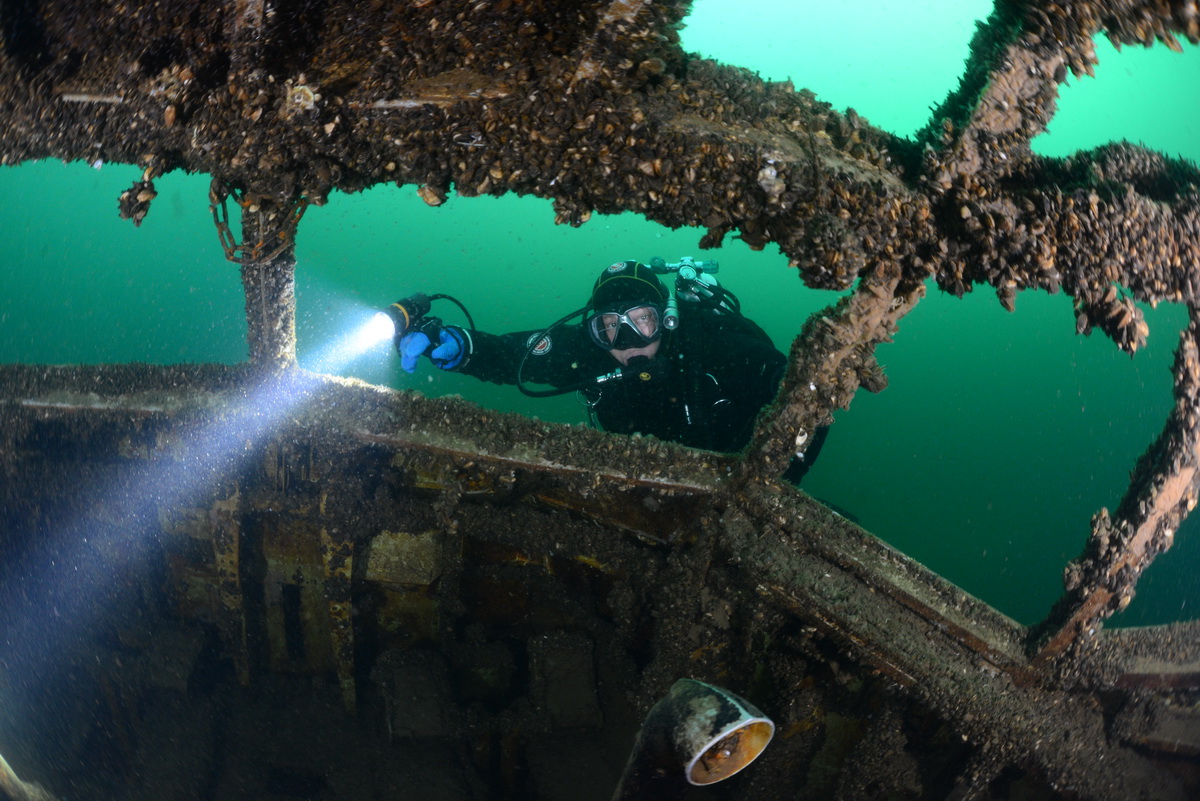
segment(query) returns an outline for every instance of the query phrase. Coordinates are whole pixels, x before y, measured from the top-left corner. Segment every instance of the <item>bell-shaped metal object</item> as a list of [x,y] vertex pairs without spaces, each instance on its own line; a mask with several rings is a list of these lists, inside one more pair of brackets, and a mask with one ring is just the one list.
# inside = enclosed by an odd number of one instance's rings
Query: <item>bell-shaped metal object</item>
[[773,736],[775,725],[749,702],[724,689],[691,679],[681,679],[674,684],[667,695],[651,709],[644,721],[614,797],[614,801],[679,797],[687,785],[705,785],[719,782],[739,772],[760,755]]

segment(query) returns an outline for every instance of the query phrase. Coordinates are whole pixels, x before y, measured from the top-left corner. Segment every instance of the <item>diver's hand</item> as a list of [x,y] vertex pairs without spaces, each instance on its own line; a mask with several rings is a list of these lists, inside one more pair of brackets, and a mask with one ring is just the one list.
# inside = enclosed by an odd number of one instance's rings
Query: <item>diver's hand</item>
[[402,336],[398,346],[402,368],[409,373],[414,373],[420,355],[427,355],[436,366],[443,370],[452,370],[460,364],[465,354],[465,338],[461,330],[454,327],[440,327],[436,329],[437,344],[435,345],[426,331],[415,331]]
[[460,364],[465,352],[464,336],[460,330],[454,327],[445,327],[438,330],[439,344],[433,348],[429,355],[434,364],[444,370],[452,370]]
[[429,338],[424,332],[415,331],[404,335],[400,340],[398,347],[402,368],[409,373],[415,372],[418,358],[429,349],[431,342]]

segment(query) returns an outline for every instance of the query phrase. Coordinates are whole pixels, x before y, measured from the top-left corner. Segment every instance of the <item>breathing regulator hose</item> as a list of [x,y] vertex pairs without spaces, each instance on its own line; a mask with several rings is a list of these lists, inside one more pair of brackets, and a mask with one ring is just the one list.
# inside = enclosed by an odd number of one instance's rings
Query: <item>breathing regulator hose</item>
[[570,393],[596,385],[606,380],[619,377],[620,370],[595,378],[590,378],[569,386],[543,390],[537,390],[529,389],[524,383],[523,372],[527,359],[536,349],[541,342],[560,326],[577,317],[582,317],[589,308],[585,306],[561,318],[529,339],[518,367],[516,378],[516,387],[525,395],[531,397],[552,397]]

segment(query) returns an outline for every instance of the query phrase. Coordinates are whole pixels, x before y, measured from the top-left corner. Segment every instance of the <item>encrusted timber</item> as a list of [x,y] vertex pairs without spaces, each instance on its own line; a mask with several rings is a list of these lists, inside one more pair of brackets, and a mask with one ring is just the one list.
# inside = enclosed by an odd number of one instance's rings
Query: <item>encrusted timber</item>
[[[287,410],[306,437],[333,453],[366,446],[381,446],[424,459],[447,476],[474,470],[500,479],[492,485],[522,487],[508,478],[516,471],[542,477],[535,494],[546,495],[550,481],[583,499],[627,492],[654,493],[668,510],[674,497],[693,505],[720,507],[727,495],[740,493],[742,482],[731,480],[737,460],[650,439],[622,437],[589,430],[540,423],[511,415],[499,415],[454,399],[430,399],[346,381],[310,376],[305,404]],[[106,420],[124,415],[182,421],[197,417],[228,425],[227,398],[258,397],[227,379],[253,375],[244,368],[157,368],[145,367],[53,368],[4,366],[4,434],[28,436],[28,427],[44,425],[55,417]],[[945,584],[906,558],[882,546],[890,556],[917,571],[896,586],[895,593],[928,580]],[[265,434],[260,428],[231,433],[228,442],[260,444]],[[644,532],[670,535],[668,521]],[[941,605],[927,599],[907,605],[934,608]],[[969,620],[938,629],[972,628]],[[978,641],[996,641],[997,636],[976,634]],[[610,515],[607,521],[620,528],[619,520]],[[512,500],[495,493],[497,503]],[[1004,665],[1013,658],[992,657]],[[905,593],[916,598],[917,589],[908,588]]]
[[1093,636],[1105,618],[1127,605],[1132,598],[1137,580],[1156,555],[1171,547],[1177,528],[1200,497],[1200,328],[1194,308],[1191,322],[1181,334],[1175,360],[1175,405],[1161,434],[1136,465],[1130,485],[1112,520],[1106,509],[1097,514],[1083,555],[1067,566],[1065,577],[1067,591],[1040,629],[1041,639],[1034,665],[1047,667],[1085,637]]
[[1200,44],[1200,7],[1195,0],[1171,0],[1167,3],[1156,0],[1091,0],[1083,3],[1043,5],[1030,3],[1026,11],[1027,16],[1036,19],[1042,36],[1067,43],[1071,69],[1078,76],[1094,74],[1090,66],[1096,63],[1092,41],[1096,33],[1103,32],[1115,46],[1134,44],[1148,47],[1159,41],[1177,53],[1182,49],[1175,35],[1180,35],[1193,44]]
[[[1019,289],[1065,290],[1075,298],[1079,332],[1099,327],[1131,354],[1144,342],[1149,330],[1133,300],[1196,302],[1196,265],[1200,263],[1200,174],[1195,167],[1128,144],[1110,145],[1064,160],[1033,158],[1029,141],[1044,130],[1054,112],[1058,86],[1068,73],[1090,74],[1096,60],[1091,40],[1103,23],[1113,41],[1129,41],[1174,43],[1170,30],[1196,38],[1196,4],[1096,3],[1050,5],[999,6],[977,34],[962,85],[936,113],[920,138],[927,144],[925,180],[946,237],[938,283],[958,295],[975,283],[990,283],[1010,310]],[[1097,516],[1085,555],[1067,568],[1067,594],[1036,630],[1034,667],[1047,671],[1082,638],[1094,637],[1102,620],[1130,599],[1137,578],[1156,554],[1169,546],[1175,529],[1195,503],[1195,445],[1189,418],[1197,384],[1188,367],[1193,347],[1184,337],[1175,365],[1177,406],[1161,436],[1141,462],[1114,522],[1104,512]]]
[[[997,758],[1031,765],[1053,779],[1082,789],[1084,798],[1177,798],[1167,778],[1140,790],[1100,769],[1090,779],[1076,774],[1085,768],[1053,754],[1055,738],[1098,726],[1087,698],[1026,685],[1021,627],[789,488],[731,480],[732,461],[647,439],[627,438],[500,415],[454,399],[432,399],[294,371],[280,379],[304,387],[303,403],[289,408],[286,437],[311,444],[329,460],[350,459],[363,448],[391,450],[408,471],[423,467],[449,478],[437,493],[458,497],[472,472],[489,478],[500,491],[478,493],[472,503],[544,502],[546,497],[578,498],[574,508],[612,529],[658,534],[660,543],[675,543],[671,509],[724,509],[717,547],[746,583],[782,609],[826,633],[849,655],[909,688],[977,744],[997,749]],[[157,418],[170,429],[172,420],[230,422],[228,375],[255,375],[244,368],[194,370],[138,367],[62,368],[4,367],[3,434],[93,415],[110,426],[122,419]],[[321,517],[330,554],[325,571],[334,645],[352,660],[353,640],[338,640],[336,605],[344,601],[352,573],[353,544],[332,534],[343,525],[338,513]],[[619,498],[655,498],[669,512],[660,518],[630,521]],[[254,463],[267,432],[251,427],[230,436]],[[1137,759],[1120,748],[1106,746],[1104,764],[1121,774]],[[1107,781],[1123,795],[1107,795],[1096,787]],[[232,397],[256,397],[235,385]],[[352,678],[353,672],[338,665],[340,678]],[[452,515],[454,504],[438,504]],[[1069,711],[1073,719],[1055,722]]]
[[[248,349],[251,363],[261,368],[280,370],[294,366],[296,362],[295,297],[295,269],[294,246],[290,241],[277,251],[264,258],[246,261],[240,268],[245,298]],[[264,228],[275,228],[277,222],[275,218],[283,213],[277,204],[264,201],[265,207],[244,217],[243,227],[248,242],[264,233]]]
[[961,85],[937,110],[918,138],[926,147],[923,181],[944,237],[937,277],[940,287],[959,296],[978,282],[992,285],[1004,306],[1012,311],[1019,290],[1065,291],[1076,299],[1077,325],[1082,334],[1099,327],[1123,349],[1131,353],[1144,344],[1148,330],[1135,301],[1196,301],[1195,265],[1200,261],[1199,173],[1194,166],[1129,144],[1110,145],[1063,160],[1032,157],[1029,142],[1046,128],[1055,111],[1058,87],[1069,73],[1090,74],[1096,61],[1092,40],[1101,27],[1116,41],[1177,44],[1170,31],[1196,38],[1196,3],[1082,3],[1064,4],[1000,4],[976,34]]
[[1108,629],[1101,633],[1095,648],[1093,685],[1099,688],[1114,687],[1125,689],[1141,689],[1159,692],[1200,688],[1200,621],[1190,621],[1161,626],[1137,628]]
[[[297,502],[275,483],[288,481],[275,467],[259,478],[246,478],[246,465],[276,465],[280,458],[279,437],[294,451],[299,441],[335,460],[365,448],[394,450],[417,486],[443,494],[465,491],[504,504],[519,496],[539,505],[581,513],[658,543],[675,541],[711,499],[734,462],[728,457],[689,451],[677,445],[538,423],[515,415],[503,415],[507,424],[496,431],[496,414],[453,399],[430,399],[294,370],[264,374],[250,365],[158,368],[138,365],[97,367],[0,367],[0,439],[9,458],[3,467],[18,476],[22,456],[43,428],[65,424],[85,433],[95,427],[110,433],[105,442],[131,438],[154,441],[144,472],[205,477],[205,481],[222,481],[216,501],[204,500],[205,536],[214,539],[213,566],[219,608],[229,610],[230,625],[222,627],[229,644],[244,652],[243,567],[239,558],[243,516],[253,508],[283,506]],[[373,533],[334,517],[353,518],[354,500],[328,501],[324,497],[294,511],[316,521],[311,530],[323,559],[324,585],[340,679],[351,678],[344,656],[354,650],[348,629],[355,540]],[[188,503],[184,494],[212,495],[191,481],[177,493],[159,481],[145,487],[159,507]],[[225,475],[236,477],[225,492]],[[86,455],[103,461],[104,453]]]
[[937,264],[934,273],[940,288],[959,297],[978,283],[991,283],[1005,308],[1013,309],[1017,291],[1030,287],[1058,291],[1059,279],[1042,207],[1028,200],[1028,193],[1036,194],[1038,184],[1020,173],[1031,159],[1030,142],[1046,125],[1054,113],[1058,83],[1065,74],[1064,43],[1039,34],[1039,12],[1033,5],[998,3],[989,18],[976,29],[961,83],[934,112],[917,139],[924,147],[921,181],[938,222]]
[[216,500],[209,511],[212,524],[211,543],[216,582],[217,622],[240,684],[249,685],[251,678],[251,661],[246,614],[246,601],[241,558],[243,534],[239,492],[235,491],[230,498]]
[[1163,753],[1195,758],[1200,756],[1200,717],[1194,703],[1196,691],[1200,686],[1200,622],[1194,621],[1149,628],[1105,630],[1095,645],[1091,682],[1094,687],[1115,687],[1125,692],[1126,701],[1115,717],[1114,734],[1125,741]]
[[[4,163],[39,157],[136,163],[153,176],[174,169],[203,172],[283,204],[298,196],[322,203],[331,190],[356,191],[381,183],[422,184],[435,199],[452,187],[460,194],[531,194],[554,200],[559,221],[580,225],[594,212],[634,211],[670,226],[707,226],[706,246],[737,230],[755,248],[776,241],[813,285],[848,287],[874,255],[909,246],[923,203],[909,192],[886,151],[900,142],[850,113],[842,116],[807,93],[763,82],[745,71],[693,60],[683,78],[684,57],[672,28],[680,3],[607,3],[595,30],[565,62],[532,71],[524,37],[499,47],[512,52],[512,69],[485,73],[446,53],[437,65],[411,63],[387,51],[357,53],[365,65],[328,62],[327,42],[314,38],[311,53],[289,53],[289,62],[308,64],[304,85],[321,98],[312,109],[291,110],[278,66],[263,55],[283,46],[266,40],[253,47],[237,38],[223,51],[214,31],[201,52],[180,51],[170,68],[193,76],[185,88],[164,87],[165,78],[128,71],[142,45],[133,34],[106,49],[93,44],[72,83],[95,83],[85,91],[45,96],[23,66],[0,54],[0,72],[14,101],[0,143]],[[401,13],[355,5],[352,17],[364,27],[376,13],[381,30],[414,23]],[[475,9],[455,22],[455,31],[487,37],[488,12]],[[44,20],[48,60],[67,46],[59,20]],[[414,27],[411,50],[439,46],[439,35]],[[570,69],[571,59],[596,64],[596,70]],[[222,83],[211,65],[230,64]],[[416,86],[445,78],[437,92]],[[653,64],[649,73],[621,65]],[[142,41],[155,41],[156,29],[147,29]],[[87,98],[116,98],[119,102],[82,102]],[[152,25],[136,14],[129,25]],[[397,75],[380,72],[395,60]]]
[[[188,140],[149,109],[162,99],[138,95],[154,84],[123,86],[121,104],[58,103],[4,136],[5,150],[18,159],[38,148],[61,158],[90,157],[95,137],[73,137],[104,117],[103,129],[118,131],[137,121],[137,142],[114,136],[105,142],[108,157],[209,172],[283,202],[299,194],[320,202],[333,187],[353,191],[382,182],[421,183],[436,200],[452,186],[461,194],[534,194],[555,201],[558,220],[580,225],[592,213],[632,210],[667,225],[703,225],[709,229],[703,244],[713,245],[734,230],[755,248],[775,241],[813,286],[846,287],[880,260],[897,260],[916,275],[934,271],[950,291],[963,291],[952,282],[988,280],[1010,301],[1018,288],[1075,286],[1091,321],[1136,347],[1140,320],[1137,311],[1100,302],[1112,280],[1103,264],[1062,276],[1046,254],[1056,253],[1060,264],[1089,252],[1089,237],[1057,236],[1079,218],[1077,211],[1063,211],[1060,226],[1049,201],[1050,173],[1027,190],[990,185],[988,198],[973,195],[979,187],[1011,174],[1015,184],[1029,176],[1013,173],[1027,140],[1048,120],[1063,55],[1052,37],[1038,38],[1027,18],[1024,37],[998,56],[988,41],[977,41],[966,85],[987,87],[980,101],[966,88],[944,109],[967,133],[934,151],[937,159],[904,179],[886,151],[903,145],[850,113],[841,116],[808,94],[764,84],[743,72],[695,60],[683,81],[669,71],[654,81],[613,71],[622,58],[651,54],[628,42],[654,39],[641,26],[658,24],[648,4],[629,4],[629,15],[605,16],[635,26],[638,35],[591,41],[571,57],[602,64],[592,79],[546,75],[518,84],[510,74],[478,75],[447,64],[445,85],[432,94],[409,81],[412,96],[380,97],[347,79],[343,95],[325,86],[319,68],[310,69],[309,80],[326,94],[312,116],[290,116],[239,84],[254,74],[251,52],[240,52],[227,92],[214,88],[210,103],[200,103],[200,88],[192,87],[193,129],[205,135]],[[677,63],[682,54],[661,47],[653,52]],[[989,226],[999,224],[1015,232],[997,238]],[[39,135],[45,125],[64,133],[52,139]],[[288,343],[283,339],[272,348],[288,359]],[[1187,239],[1185,220],[1169,239]],[[946,213],[930,220],[930,204]],[[281,88],[268,84],[266,99]]]
[[[574,87],[570,103],[552,99],[563,92],[560,86],[530,87],[520,94],[495,86],[501,96],[484,101],[467,98],[442,108],[430,103],[384,113],[368,111],[372,139],[349,143],[350,151],[380,151],[380,142],[404,141],[404,148],[394,152],[396,173],[374,173],[365,183],[388,180],[421,185],[421,196],[437,206],[452,189],[461,196],[519,194],[553,200],[556,223],[580,226],[595,213],[634,212],[669,227],[696,226],[707,229],[699,247],[716,247],[732,232],[757,250],[775,242],[805,282],[815,287],[845,289],[878,261],[908,259],[930,239],[927,203],[903,183],[898,170],[855,155],[860,147],[855,131],[842,143],[824,132],[842,117],[803,94],[771,90],[784,110],[765,120],[727,113],[723,119],[706,119],[680,98],[693,96],[729,104],[731,74],[739,89],[753,81],[737,71],[698,64],[691,69],[687,82],[643,93],[614,92],[599,84]],[[861,124],[862,137],[890,138]],[[528,115],[545,113],[544,123],[530,128]],[[540,97],[531,109],[530,96]]]
[[326,612],[330,625],[331,649],[344,707],[353,713],[357,708],[356,665],[354,654],[352,579],[355,547],[352,539],[344,532],[336,528],[322,528],[319,535],[324,574],[324,593],[326,600]]
[[[799,501],[800,493],[763,486],[748,489],[736,510],[725,513],[721,542],[731,561],[764,596],[818,629],[857,659],[892,678],[927,704],[981,751],[980,765],[1020,765],[1041,775],[1055,787],[1068,787],[1082,799],[1182,799],[1189,796],[1173,777],[1165,775],[1131,747],[1109,741],[1105,734],[1106,722],[1094,695],[1046,689],[1027,684],[1028,670],[1021,651],[1019,627],[833,515],[813,521],[814,508]],[[921,610],[910,601],[879,603],[898,588],[920,587],[912,596],[929,605]],[[953,629],[960,623],[984,644],[971,649]],[[984,782],[993,771],[984,771],[979,779]]]
[[[1103,22],[1114,40],[1128,41],[1129,31],[1139,31],[1136,40],[1149,46],[1156,38],[1171,44],[1170,29],[1196,38],[1195,4],[1084,4],[999,6],[976,35],[962,86],[939,108],[920,138],[927,144],[925,181],[947,238],[938,283],[958,295],[975,283],[990,283],[1010,310],[1019,289],[1065,290],[1076,299],[1077,327],[1083,334],[1098,326],[1131,354],[1144,342],[1149,330],[1133,300],[1195,302],[1200,251],[1200,173],[1192,166],[1128,144],[1109,145],[1065,160],[1034,158],[1029,141],[1044,130],[1055,110],[1057,88],[1068,72],[1091,74],[1096,60],[1091,40]],[[1193,375],[1194,347],[1185,333],[1176,361],[1176,407],[1163,433],[1141,461],[1114,521],[1104,512],[1097,516],[1085,554],[1066,569],[1067,594],[1035,632],[1033,666],[1046,672],[1074,646],[1098,633],[1101,622],[1130,599],[1138,577],[1156,554],[1170,545],[1173,533],[1195,502],[1194,392],[1200,387]]]
[[[204,123],[205,137],[189,140],[159,112],[163,101],[142,85],[122,86],[120,103],[49,102],[5,64],[14,78],[10,87],[24,98],[10,112],[15,124],[0,134],[5,154],[19,158],[39,154],[81,159],[94,156],[95,132],[103,133],[105,156],[165,167],[218,170],[249,185],[321,192],[333,186],[352,190],[386,180],[451,182],[464,192],[527,192],[556,200],[567,222],[581,222],[589,209],[634,210],[670,225],[697,221],[710,227],[710,243],[737,229],[755,246],[779,240],[812,284],[839,286],[856,276],[896,238],[864,233],[866,219],[912,222],[899,238],[907,246],[938,240],[947,231],[922,229],[923,200],[862,144],[887,139],[859,121],[831,112],[803,94],[765,88],[777,111],[750,115],[745,97],[763,88],[742,74],[696,62],[686,81],[624,82],[611,75],[601,80],[576,80],[570,88],[577,103],[562,103],[564,83],[534,83],[516,92],[504,81],[451,98],[443,105],[421,102],[363,113],[352,127],[352,110],[328,133],[325,118],[278,118],[271,107],[240,102],[227,86],[212,87],[211,104],[196,103],[195,124]],[[1045,100],[1058,79],[1058,70],[1040,69],[1033,102],[1012,103],[1021,84],[1015,73],[1031,62],[1050,65],[1062,41],[1083,42],[1095,29],[1075,22],[1071,37],[1037,35],[1028,15],[1023,22],[1025,56],[1007,61],[978,44],[973,51],[992,87],[969,113],[974,147],[947,151],[958,175],[1003,174],[1015,160],[990,147],[1010,124],[1012,141],[1026,141],[1052,110]],[[257,362],[288,363],[289,316],[270,312],[273,302],[288,299],[288,290],[263,287],[261,301],[250,301],[256,281],[247,282],[251,324],[264,332],[250,348]],[[779,468],[799,435],[826,419],[828,407],[795,404],[771,443],[770,465]],[[291,162],[240,157],[245,138],[300,143]],[[625,154],[607,164],[588,136],[611,125],[607,140],[625,134]],[[847,398],[853,393],[844,368],[833,368],[830,398]],[[538,176],[507,170],[513,160],[551,165]],[[691,97],[714,98],[725,111],[706,117]],[[854,361],[869,358],[871,335],[847,352]],[[531,131],[526,123],[546,108],[555,108],[545,127]],[[803,371],[792,370],[788,397],[803,395]],[[291,265],[283,265],[261,283],[291,281]],[[692,169],[673,162],[681,152],[704,154]],[[103,75],[107,51],[97,51],[87,67]],[[1089,248],[1089,237],[1080,235],[1061,257]],[[1144,3],[1119,7],[1122,20],[1149,8]],[[518,126],[509,139],[494,134],[510,124]],[[120,137],[137,123],[137,139]],[[699,187],[695,191],[671,192],[684,184]]]
[[802,458],[817,427],[831,424],[833,410],[848,407],[860,385],[878,393],[886,386],[886,379],[873,354],[878,343],[890,342],[899,320],[924,296],[924,284],[905,281],[898,264],[884,261],[862,279],[853,293],[831,308],[811,317],[793,344],[788,369],[776,400],[760,422],[745,462],[745,475],[780,475],[793,457]]
[[[1034,288],[1053,293],[1062,290],[1073,298],[1077,331],[1085,334],[1098,327],[1123,350],[1132,354],[1143,346],[1150,331],[1137,302],[1155,304],[1162,301],[1196,303],[1199,284],[1196,265],[1200,259],[1200,170],[1186,162],[1170,159],[1141,147],[1123,143],[1101,147],[1065,160],[1032,159],[1020,176],[994,180],[989,176],[964,179],[969,191],[959,186],[945,192],[941,215],[948,220],[947,255],[936,278],[943,289],[960,295],[976,282],[994,286],[1002,304],[1012,311],[1019,291]],[[1069,183],[1069,192],[1058,188]]]
[[[845,287],[884,258],[899,261],[907,271],[937,273],[944,288],[961,293],[973,280],[992,283],[1008,305],[1019,288],[1076,287],[1088,319],[1131,349],[1140,343],[1137,309],[1101,302],[1111,281],[1099,264],[1074,281],[1045,257],[1055,252],[1059,265],[1077,261],[1095,243],[1057,236],[1048,202],[1055,170],[1030,183],[1024,151],[1052,114],[1057,85],[1069,68],[1085,71],[1094,59],[1089,42],[1102,23],[1121,41],[1170,41],[1169,30],[1194,38],[1194,4],[1001,4],[976,38],[962,87],[940,108],[921,139],[934,154],[922,166],[906,144],[801,92],[761,82],[743,71],[685,59],[672,27],[684,8],[680,3],[620,2],[592,4],[594,29],[580,35],[571,54],[542,52],[518,35],[496,48],[513,56],[511,69],[484,74],[465,66],[471,58],[446,47],[439,27],[415,24],[456,12],[437,3],[421,10],[360,7],[345,16],[333,7],[306,39],[276,41],[287,21],[265,24],[261,3],[247,2],[229,15],[198,11],[188,19],[215,28],[175,54],[170,69],[193,75],[186,88],[164,88],[157,76],[129,70],[147,41],[157,41],[154,15],[132,15],[112,46],[89,49],[72,81],[97,84],[88,91],[48,95],[29,76],[32,65],[54,63],[61,50],[88,46],[57,18],[41,20],[47,52],[31,62],[0,52],[0,67],[12,99],[0,151],[7,163],[38,156],[136,162],[154,173],[180,168],[213,174],[282,202],[301,195],[319,203],[335,188],[351,192],[384,182],[423,183],[435,200],[452,186],[461,194],[532,194],[554,200],[560,221],[580,224],[594,211],[635,211],[667,225],[704,225],[708,246],[735,230],[755,248],[776,242],[813,286]],[[358,36],[353,57],[341,63],[334,48],[351,34],[341,26],[404,32],[424,60],[414,80],[410,60]],[[306,85],[321,102],[293,114],[282,83],[288,64],[306,64]],[[471,37],[497,23],[497,12],[481,4],[455,19],[455,35]],[[259,359],[288,361],[285,331],[278,342],[251,352]],[[440,76],[459,76],[433,94],[416,87]],[[1190,234],[1183,220],[1166,234],[1179,241]],[[544,56],[555,69],[530,71],[530,63]],[[229,64],[223,83],[212,65]]]
[[[254,98],[197,105],[196,129],[207,132],[203,140],[180,141],[177,130],[145,109],[158,100],[137,95],[142,86],[124,87],[121,104],[57,104],[38,122],[65,132],[95,124],[98,113],[114,131],[136,118],[139,145],[124,155],[155,166],[210,170],[284,201],[299,192],[320,200],[334,187],[355,190],[383,181],[420,182],[440,192],[454,185],[461,194],[529,193],[553,199],[562,222],[582,223],[592,211],[633,210],[668,225],[707,225],[706,245],[734,230],[756,248],[776,241],[813,286],[845,286],[883,259],[899,261],[916,276],[930,270],[959,281],[987,280],[1010,302],[1017,288],[1065,286],[1080,298],[1082,313],[1131,350],[1145,337],[1139,311],[1107,299],[1113,265],[1086,260],[1092,240],[1113,226],[1108,217],[1089,224],[1089,194],[1068,197],[1074,207],[1055,212],[1052,196],[992,185],[990,198],[971,194],[983,184],[1013,174],[1021,147],[1048,120],[1063,56],[1056,38],[1037,35],[1035,17],[1027,15],[1000,56],[980,38],[968,74],[987,77],[983,98],[972,106],[961,91],[957,102],[968,111],[962,136],[936,153],[958,183],[945,194],[937,163],[927,165],[927,182],[914,192],[879,149],[891,139],[851,114],[839,115],[810,96],[763,85],[739,71],[693,62],[686,81],[631,79],[612,73],[615,51],[629,46],[608,36],[609,54],[592,42],[575,55],[598,60],[597,78],[556,82],[550,78],[518,87],[504,74],[440,91],[380,100],[355,89],[342,98],[327,93],[325,116],[287,118]],[[250,308],[252,359],[270,365],[291,363],[295,343],[287,314],[274,321],[262,302]],[[1180,279],[1130,282],[1139,298],[1176,297],[1194,281]],[[1140,242],[1189,241],[1186,219],[1173,228],[1149,227]],[[24,143],[69,159],[71,137],[31,137]],[[269,268],[248,292],[290,280],[290,270]],[[1086,266],[1060,276],[1047,252]],[[237,81],[253,72],[252,51],[239,52]],[[949,215],[931,222],[925,193]],[[293,153],[282,162],[269,142],[286,142]],[[606,15],[630,22],[646,9],[629,3],[629,17]],[[328,132],[321,127],[335,108],[341,121]],[[117,156],[130,143],[117,138],[107,143]],[[4,138],[19,152],[23,138],[14,132]],[[996,237],[990,226],[1000,224],[1017,233]],[[258,146],[271,158],[248,158]],[[941,254],[929,243],[954,243]],[[1013,28],[1008,18],[989,29]]]

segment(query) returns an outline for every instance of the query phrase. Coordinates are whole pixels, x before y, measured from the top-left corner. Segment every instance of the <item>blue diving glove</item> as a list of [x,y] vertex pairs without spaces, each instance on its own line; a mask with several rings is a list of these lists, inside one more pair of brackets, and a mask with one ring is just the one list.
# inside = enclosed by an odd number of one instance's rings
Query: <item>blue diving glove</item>
[[452,370],[460,364],[465,354],[465,340],[461,330],[452,327],[444,328],[437,328],[438,345],[434,345],[426,331],[415,331],[402,336],[398,346],[402,368],[412,374],[415,370],[419,357],[424,354],[428,355],[433,363],[442,370]]
[[461,363],[466,351],[464,337],[460,329],[453,327],[448,327],[439,329],[439,344],[428,354],[435,365],[444,370],[451,370],[455,368]]
[[416,331],[404,335],[398,344],[398,349],[401,359],[401,366],[406,372],[411,373],[415,371],[418,359],[431,345],[430,339],[424,332]]

